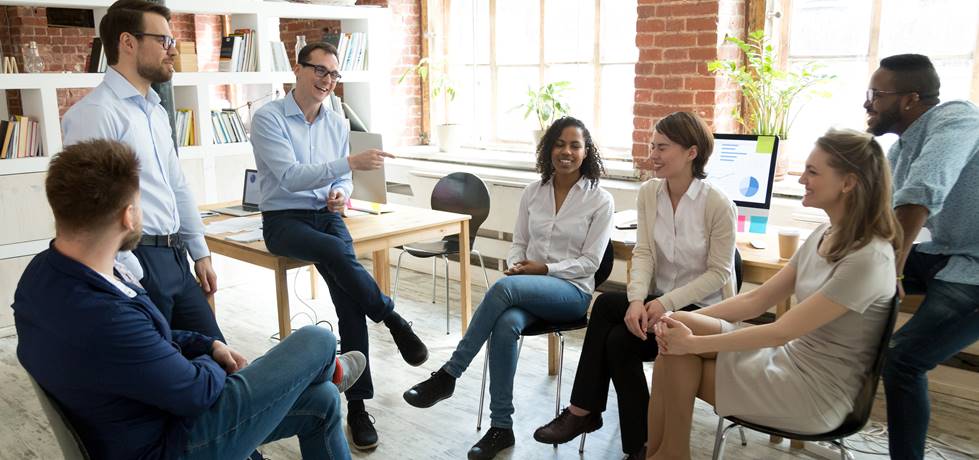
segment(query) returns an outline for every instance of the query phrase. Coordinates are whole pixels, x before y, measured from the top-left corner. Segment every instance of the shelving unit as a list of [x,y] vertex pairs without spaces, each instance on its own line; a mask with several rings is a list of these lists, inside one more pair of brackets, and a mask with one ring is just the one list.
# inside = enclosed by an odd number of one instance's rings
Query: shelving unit
[[[200,204],[240,198],[242,170],[255,165],[250,143],[214,144],[209,111],[222,108],[212,96],[213,86],[237,85],[239,95],[245,100],[253,100],[278,89],[284,96],[283,85],[295,83],[293,72],[273,72],[270,41],[281,41],[280,22],[283,18],[339,20],[343,32],[364,32],[368,34],[367,71],[343,71],[344,102],[350,104],[371,131],[382,131],[385,125],[384,113],[390,85],[390,65],[386,48],[390,14],[386,8],[368,7],[341,7],[252,0],[168,0],[165,5],[175,13],[229,15],[232,29],[245,28],[254,29],[258,48],[258,72],[177,72],[173,78],[175,108],[193,108],[197,145],[177,148],[185,175]],[[57,91],[64,88],[94,88],[102,82],[103,74],[77,73],[43,73],[39,74],[0,74],[0,90],[20,90],[24,114],[39,121],[39,134],[44,157],[0,160],[0,217],[6,226],[0,234],[0,267],[12,268],[0,270],[1,285],[10,286],[20,274],[24,258],[43,250],[54,233],[53,220],[44,195],[43,181],[50,155],[62,151],[62,141]],[[0,6],[51,7],[93,9],[96,25],[114,0],[0,0]],[[4,98],[0,104],[0,117],[8,117]],[[268,97],[252,106],[251,113],[272,99]],[[12,298],[12,292],[0,292],[0,300]]]

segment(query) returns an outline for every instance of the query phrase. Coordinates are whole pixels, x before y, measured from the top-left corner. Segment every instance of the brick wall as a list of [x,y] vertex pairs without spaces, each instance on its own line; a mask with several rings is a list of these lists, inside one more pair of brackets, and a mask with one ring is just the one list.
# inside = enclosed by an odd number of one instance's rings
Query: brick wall
[[737,57],[737,48],[723,44],[725,35],[743,36],[745,16],[745,0],[639,0],[636,44],[641,53],[636,67],[633,147],[632,153],[638,167],[645,169],[642,161],[647,157],[652,128],[657,120],[675,111],[693,111],[702,116],[715,131],[737,131],[730,111],[739,100],[737,91],[728,81],[708,73],[706,63],[711,60]]

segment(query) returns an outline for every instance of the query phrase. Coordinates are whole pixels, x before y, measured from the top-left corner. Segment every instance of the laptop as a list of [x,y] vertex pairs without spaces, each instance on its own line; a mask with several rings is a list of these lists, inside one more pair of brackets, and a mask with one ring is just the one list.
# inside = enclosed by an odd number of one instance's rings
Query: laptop
[[214,209],[214,211],[223,214],[241,217],[259,214],[260,189],[257,174],[257,170],[251,169],[246,169],[244,177],[242,204],[240,205]]
[[[368,171],[353,170],[352,175],[353,190],[348,209],[374,214],[379,214],[391,211],[389,207],[383,206],[387,201],[386,179],[384,166],[377,169]],[[380,134],[359,132],[350,132],[350,153],[357,153],[370,149],[382,149],[382,138]]]

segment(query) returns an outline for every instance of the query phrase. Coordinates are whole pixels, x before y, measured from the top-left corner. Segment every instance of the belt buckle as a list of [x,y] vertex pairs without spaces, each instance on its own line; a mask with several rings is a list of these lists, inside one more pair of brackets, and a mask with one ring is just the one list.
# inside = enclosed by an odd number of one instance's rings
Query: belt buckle
[[176,235],[172,234],[167,234],[169,235],[165,235],[165,240],[167,248],[168,247],[174,247],[176,242]]

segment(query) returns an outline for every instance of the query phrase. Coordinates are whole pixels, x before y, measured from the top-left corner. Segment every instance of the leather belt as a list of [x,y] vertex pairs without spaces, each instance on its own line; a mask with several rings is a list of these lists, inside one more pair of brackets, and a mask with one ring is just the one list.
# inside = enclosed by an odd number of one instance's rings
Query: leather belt
[[144,235],[141,237],[139,245],[144,246],[165,247],[180,248],[182,242],[179,234],[163,235]]

